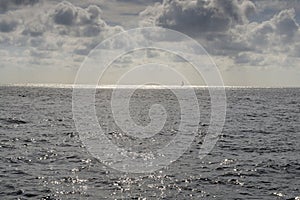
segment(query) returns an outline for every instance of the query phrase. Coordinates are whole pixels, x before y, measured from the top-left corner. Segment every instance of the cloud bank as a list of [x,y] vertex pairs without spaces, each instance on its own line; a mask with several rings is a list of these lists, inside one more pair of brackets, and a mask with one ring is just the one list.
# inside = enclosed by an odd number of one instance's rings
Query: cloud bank
[[235,0],[224,1],[220,0],[204,1],[205,0],[191,1],[167,0],[162,3],[158,3],[153,6],[148,7],[148,8],[139,14],[146,19],[141,23],[144,25],[155,25],[177,30],[180,31],[184,30],[190,34],[197,36],[208,32],[222,32],[226,31],[237,24],[242,24],[248,21],[247,16],[255,11],[255,6],[252,2],[248,1],[241,3]]
[[[268,68],[285,70],[290,68],[299,69],[300,53],[300,36],[299,21],[300,5],[298,0],[276,0],[272,1],[264,0],[150,0],[114,0],[110,1],[98,0],[72,0],[68,1],[56,0],[49,1],[43,0],[0,0],[0,52],[1,56],[0,67],[2,75],[12,69],[27,71],[29,75],[32,70],[37,69],[41,71],[67,69],[75,73],[86,55],[98,44],[104,39],[129,27],[133,24],[138,24],[142,26],[158,26],[176,30],[187,34],[200,42],[212,56],[221,69],[228,70],[243,70],[245,66],[260,70]],[[124,62],[130,62],[129,56]],[[149,56],[154,56],[150,51]],[[123,27],[115,24],[123,24]],[[126,23],[131,25],[126,27]]]
[[[105,38],[123,30],[121,26],[110,26],[102,19],[100,6],[94,5],[90,5],[85,8],[79,7],[67,1],[63,1],[53,6],[46,5],[37,1],[15,1],[23,5],[23,9],[3,13],[0,19],[0,47],[3,51],[7,51],[9,56],[4,57],[0,64],[3,67],[10,67],[10,60],[18,60],[17,65],[21,66],[27,64],[29,68],[35,66],[39,67],[47,65],[57,65],[61,67],[72,66],[75,70],[82,61],[85,55],[87,55],[91,49]],[[28,12],[36,11],[35,15],[29,17]],[[9,49],[16,49],[17,53],[11,53]],[[12,3],[7,1],[5,5],[8,8]]]
[[[234,64],[255,66],[280,65],[284,66],[289,56],[297,56],[297,50],[299,47],[300,36],[299,25],[296,20],[296,13],[294,8],[283,9],[275,14],[269,19],[260,22],[252,20],[261,8],[257,8],[257,4],[262,4],[262,0],[260,2],[244,0],[246,1],[231,0],[227,1],[219,0],[192,0],[188,1],[174,0],[166,0],[161,3],[156,3],[155,5],[147,7],[144,11],[140,13],[141,21],[141,26],[159,26],[176,30],[187,34],[199,40],[204,47],[213,55],[220,56],[227,56],[228,59],[232,59]],[[274,59],[274,54],[279,59]],[[267,2],[264,6],[268,6]]]

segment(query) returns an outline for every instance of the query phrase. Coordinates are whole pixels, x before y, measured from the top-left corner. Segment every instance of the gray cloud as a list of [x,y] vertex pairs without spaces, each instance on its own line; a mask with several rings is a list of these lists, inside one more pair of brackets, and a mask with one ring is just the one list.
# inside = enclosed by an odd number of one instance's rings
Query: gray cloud
[[263,64],[264,59],[265,59],[263,55],[251,52],[240,52],[235,58],[235,63],[238,64],[245,64],[253,66],[259,66]]
[[106,23],[100,16],[102,12],[100,8],[95,5],[91,5],[86,8],[77,7],[67,1],[63,1],[56,6],[54,12],[50,16],[54,19],[55,24],[64,26],[56,27],[59,29],[59,33],[63,35],[72,35],[78,37],[94,37],[100,34],[110,28]]
[[6,17],[7,18],[0,19],[0,32],[11,32],[15,30],[18,24],[18,21],[17,20]]
[[102,12],[100,8],[98,6],[94,5],[89,5],[86,9],[79,7],[75,6],[69,2],[68,1],[64,1],[55,6],[56,7],[54,13],[52,14],[54,19],[55,23],[63,25],[78,25],[93,24],[98,23],[100,19],[100,15]]
[[195,1],[189,0],[184,1],[176,0],[173,1],[167,0],[162,3],[158,3],[149,7],[140,13],[142,20],[142,25],[154,25],[174,29],[188,34],[197,38],[200,42],[211,54],[216,55],[227,56],[233,59],[236,64],[247,64],[260,66],[268,64],[276,58],[269,59],[271,54],[289,55],[287,54],[297,55],[296,50],[293,46],[298,43],[300,33],[298,24],[296,20],[296,13],[294,9],[284,9],[277,13],[269,19],[259,22],[250,21],[251,15],[256,14],[259,10],[252,1],[240,1],[232,0],[228,1],[216,0],[205,1],[199,0]]
[[290,55],[294,57],[299,57],[300,59],[300,43],[296,43],[298,44],[295,44],[292,48]]
[[[19,10],[12,10],[4,14],[0,15],[0,47],[10,48],[19,49],[19,54],[9,54],[10,60],[18,61],[22,65],[45,65],[49,66],[53,65],[62,67],[67,65],[77,67],[82,60],[82,55],[86,55],[100,42],[107,37],[123,30],[122,27],[107,25],[101,16],[101,9],[96,5],[89,5],[85,8],[79,7],[67,1],[63,1],[55,5],[45,3],[34,7],[25,7]],[[2,60],[1,63],[9,63],[8,59]],[[15,18],[23,19],[19,21],[14,20]],[[37,11],[32,16],[33,9]]]
[[[231,64],[238,66],[255,66],[280,65],[288,57],[300,57],[300,33],[296,15],[299,4],[295,4],[296,0],[286,1],[277,0],[278,5],[272,1],[222,0],[166,0],[162,2],[158,0],[128,0],[115,0],[111,1],[93,0],[84,1],[78,0],[67,1],[55,0],[51,1],[35,0],[15,0],[0,0],[0,44],[7,58],[1,65],[10,65],[11,60],[16,60],[16,65],[24,65],[29,62],[41,65],[58,66],[78,66],[83,59],[99,42],[108,37],[123,30],[121,26],[113,26],[106,22],[111,20],[117,24],[133,24],[130,20],[139,21],[133,16],[124,16],[120,13],[137,13],[148,5],[153,4],[140,13],[141,25],[154,25],[174,29],[190,35],[199,41],[213,56],[227,60]],[[156,52],[149,51],[146,55],[150,58],[157,58]],[[127,65],[131,59],[127,58],[122,61]],[[17,50],[18,54],[12,54],[11,49]],[[165,35],[165,40],[170,39],[171,35]],[[269,8],[273,12],[265,14]],[[290,9],[293,5],[294,9]]]
[[[245,40],[249,42],[251,46],[257,50],[257,51],[263,47],[265,48],[261,50],[276,50],[275,47],[280,48],[284,51],[286,51],[285,47],[291,43],[296,42],[297,38],[296,40],[295,36],[299,31],[299,26],[295,19],[295,9],[288,9],[282,11],[269,20],[265,21],[261,23],[255,23],[255,22],[245,26],[245,30],[246,34],[243,34]],[[251,28],[252,31],[246,32],[246,30]]]
[[24,29],[22,33],[24,35],[29,35],[33,37],[42,36],[45,31],[47,31],[44,29],[46,29],[44,25],[43,25],[41,21],[33,21],[35,22],[28,23]]
[[273,60],[277,66],[279,64],[285,59],[282,58],[290,55],[294,56],[298,56],[296,52],[298,48],[300,31],[299,26],[295,19],[295,9],[286,9],[273,16],[271,19],[264,21],[260,23],[254,22],[240,26],[239,29],[231,30],[232,39],[231,42],[233,41],[238,42],[238,45],[242,47],[247,47],[244,51],[234,55],[232,55],[236,64],[246,64],[254,66],[258,66],[271,65]]
[[162,4],[158,3],[153,6],[148,7],[147,9],[140,13],[140,16],[145,19],[142,22],[143,25],[156,25],[181,31],[195,36],[200,35],[203,33],[212,32],[223,32],[237,24],[244,24],[247,20],[247,16],[251,14],[255,9],[254,3],[248,2],[240,3],[236,0],[225,1],[221,0],[215,0],[207,1],[201,0],[193,1],[165,0]]
[[130,2],[131,3],[142,4],[146,4],[158,2],[162,2],[164,0],[146,0],[148,1],[142,0],[115,0],[118,2],[122,2],[126,3]]
[[69,2],[65,1],[57,5],[53,15],[54,19],[54,20],[57,24],[68,25],[72,25],[76,17],[76,10],[74,6]]
[[295,10],[293,9],[287,9],[289,10],[284,10],[282,11],[272,19],[272,23],[273,22],[277,32],[281,35],[284,35],[288,37],[293,37],[296,32],[298,31],[299,27],[295,19]]
[[33,5],[39,2],[41,0],[1,0],[0,3],[0,11],[4,12],[11,9],[15,9],[19,7],[20,6],[29,5]]
[[263,13],[265,14],[267,14],[263,12],[267,10],[272,13],[274,13],[273,14],[281,11],[286,9],[293,8],[297,10],[299,10],[300,9],[299,0],[274,0],[270,1],[266,0],[252,0],[257,6],[258,10]]

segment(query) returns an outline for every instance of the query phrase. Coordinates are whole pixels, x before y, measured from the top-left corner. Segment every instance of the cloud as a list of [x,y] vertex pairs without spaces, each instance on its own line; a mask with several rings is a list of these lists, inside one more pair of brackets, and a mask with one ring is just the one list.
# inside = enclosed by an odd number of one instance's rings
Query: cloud
[[55,30],[57,30],[60,35],[67,35],[77,37],[98,37],[99,35],[106,36],[110,35],[113,32],[118,32],[122,30],[122,28],[118,26],[113,27],[108,25],[101,17],[102,10],[98,6],[94,5],[90,5],[86,8],[83,8],[75,6],[69,2],[63,1],[56,6],[54,10],[49,16],[54,22],[53,26]]
[[16,20],[10,19],[1,19],[0,22],[0,32],[10,32],[15,30],[17,26],[18,22]]
[[0,11],[4,12],[11,9],[15,9],[21,6],[33,5],[40,2],[40,0],[1,0],[0,3]]
[[297,12],[300,8],[299,1],[297,0],[287,0],[289,1],[283,0],[274,0],[270,1],[266,0],[251,0],[257,5],[257,9],[263,14],[266,14],[265,11],[267,11],[273,14],[274,14],[286,9],[293,8],[297,10]]
[[53,15],[54,20],[57,24],[68,25],[72,25],[76,16],[76,11],[75,7],[69,2],[65,1],[57,5]]
[[295,57],[296,57],[300,58],[300,42],[296,43],[291,49],[290,56]]
[[[253,21],[254,18],[261,15],[261,8],[257,8],[257,5],[264,5],[266,10],[269,4],[265,1],[260,2],[256,1],[242,1],[232,0],[228,1],[216,0],[209,0],[205,1],[199,0],[188,0],[184,1],[176,0],[166,0],[162,2],[149,7],[140,13],[141,21],[141,25],[146,26],[159,26],[176,30],[192,36],[198,40],[211,55],[216,56],[221,56],[231,58],[235,65],[260,66],[283,64],[288,56],[298,56],[300,34],[299,25],[296,19],[296,12],[294,8],[282,9],[269,18],[261,21]],[[280,0],[280,6],[285,8],[284,2]]]
[[195,36],[210,32],[222,32],[226,31],[237,24],[242,24],[248,21],[247,16],[256,10],[253,3],[249,1],[240,4],[237,0],[231,0],[227,1],[219,0],[203,1],[205,0],[190,1],[170,0],[166,0],[162,3],[157,3],[153,6],[149,6],[147,9],[140,13],[141,18],[143,18],[141,25],[155,25],[173,29],[187,33]]
[[[15,32],[9,36],[13,40],[26,39],[29,41],[33,37],[44,37],[45,40],[50,35],[57,35],[58,38],[64,36],[71,38],[74,37],[82,38],[89,37],[98,37],[99,40],[115,32],[122,31],[122,27],[109,25],[101,18],[101,9],[95,5],[90,5],[85,8],[78,7],[67,1],[63,1],[54,6],[48,4],[43,6],[37,7],[38,10],[37,14],[29,17],[29,13],[24,11],[24,12],[19,11],[11,12],[9,17],[3,14],[0,19],[0,32]],[[21,21],[13,20],[16,18],[21,18]],[[52,39],[57,40],[57,37]],[[22,35],[18,34],[22,32]]]
[[264,56],[260,54],[251,52],[240,52],[235,58],[235,64],[247,64],[253,66],[263,65],[262,64],[262,63],[264,60]]
[[94,5],[90,5],[88,8],[84,9],[83,8],[74,6],[74,5],[67,1],[63,1],[57,5],[53,14],[53,16],[55,23],[65,25],[72,25],[76,24],[79,25],[88,24],[94,22],[99,19],[100,15],[102,12],[100,8],[98,6]]
[[[8,53],[10,57],[1,61],[1,66],[6,65],[10,65],[8,60],[15,60],[19,66],[49,66],[54,65],[63,67],[68,66],[78,67],[82,61],[84,56],[88,54],[92,49],[104,39],[123,30],[121,26],[110,26],[101,18],[101,9],[96,5],[90,5],[84,8],[76,6],[68,1],[63,1],[55,5],[49,4],[40,4],[36,7],[26,8],[18,10],[13,10],[0,15],[0,48],[7,49],[7,53],[12,49],[17,49],[19,54]],[[37,9],[34,15],[32,15],[33,9]],[[18,21],[13,19],[23,19]]]
[[46,27],[44,26],[42,22],[37,20],[37,21],[30,22],[27,24],[26,25],[23,31],[22,32],[23,35],[28,35],[33,37],[42,36],[45,31],[46,31]]
[[146,0],[148,1],[142,0],[115,0],[118,2],[122,2],[129,3],[127,2],[138,4],[149,4],[149,2],[152,3],[158,2],[162,2],[164,0]]
[[298,30],[299,30],[299,26],[296,21],[295,18],[295,10],[293,9],[288,9],[280,12],[278,15],[274,16],[272,20],[271,20],[276,28],[276,32],[277,30],[278,34],[283,35],[287,37],[293,37]]
[[[244,40],[248,41],[248,42],[254,49],[263,51],[267,50],[268,51],[279,49],[278,50],[286,51],[285,47],[286,47],[292,43],[297,42],[296,36],[299,32],[299,26],[295,19],[295,9],[288,9],[282,11],[268,20],[261,23],[252,23],[248,24],[243,27],[245,29]],[[248,32],[247,29],[252,29]]]
[[283,65],[285,62],[283,57],[287,58],[289,56],[299,56],[296,52],[299,44],[300,35],[300,31],[299,26],[295,18],[295,9],[286,9],[273,16],[271,19],[264,21],[260,23],[254,22],[240,26],[239,28],[229,31],[233,35],[231,42],[237,42],[238,46],[242,46],[247,47],[243,52],[231,56],[234,58],[236,64],[245,64],[254,66],[277,65]]
[[[278,67],[298,66],[300,55],[300,42],[299,19],[300,5],[297,0],[276,0],[272,1],[248,0],[155,0],[114,0],[110,1],[98,0],[74,0],[70,1],[54,0],[49,1],[43,0],[0,0],[0,55],[4,55],[0,62],[1,67],[17,66],[17,68],[40,68],[44,66],[57,69],[67,67],[76,69],[91,50],[104,39],[114,34],[124,30],[122,26],[113,26],[122,23],[124,27],[133,28],[138,24],[137,13],[143,10],[139,15],[140,26],[159,26],[176,30],[188,34],[198,41],[221,65],[228,69],[234,67],[253,66],[261,68],[267,66]],[[142,59],[161,59],[163,54],[149,50]],[[128,41],[122,40],[110,45],[117,47],[121,45],[139,43],[143,37]],[[152,37],[158,37],[163,40],[170,41],[175,40],[169,35],[158,35],[154,32]],[[122,61],[125,66],[136,60],[134,57],[125,57]],[[182,62],[175,57],[169,59],[177,63]]]

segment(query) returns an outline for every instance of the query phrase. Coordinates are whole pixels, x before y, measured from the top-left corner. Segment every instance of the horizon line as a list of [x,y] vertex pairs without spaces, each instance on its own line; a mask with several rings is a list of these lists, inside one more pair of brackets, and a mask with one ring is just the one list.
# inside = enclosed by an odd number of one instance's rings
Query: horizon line
[[153,89],[174,88],[180,89],[180,88],[184,89],[185,88],[254,88],[252,89],[259,88],[300,88],[300,86],[232,86],[228,85],[220,86],[195,85],[183,85],[185,86],[177,85],[160,85],[154,84],[152,85],[148,84],[144,85],[140,85],[136,84],[132,85],[127,84],[123,85],[102,85],[80,84],[72,84],[50,83],[16,83],[18,84],[12,83],[14,84],[0,84],[0,87],[26,87],[57,88],[83,88],[81,89],[88,88],[105,89],[124,88],[124,89],[128,88]]

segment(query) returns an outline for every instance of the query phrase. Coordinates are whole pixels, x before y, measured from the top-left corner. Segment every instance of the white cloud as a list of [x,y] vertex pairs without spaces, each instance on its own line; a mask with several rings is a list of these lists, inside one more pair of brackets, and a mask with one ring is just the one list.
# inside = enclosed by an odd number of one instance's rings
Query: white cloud
[[[296,67],[300,57],[300,34],[298,21],[299,17],[300,5],[297,0],[284,1],[280,0],[271,1],[249,0],[157,0],[132,0],[128,1],[122,0],[105,1],[101,0],[72,0],[68,1],[56,0],[49,1],[45,0],[0,0],[0,55],[3,57],[0,62],[0,67],[35,68],[52,67],[57,69],[67,67],[76,69],[91,50],[104,39],[123,30],[122,26],[115,26],[111,24],[123,24],[127,28],[136,26],[138,19],[137,15],[140,11],[140,26],[160,26],[177,30],[187,34],[198,40],[219,63],[225,69],[248,66],[260,68],[273,67]],[[146,55],[150,59],[160,58],[160,53],[148,51]],[[120,41],[132,44],[141,41],[143,37],[130,41]],[[122,61],[126,64],[136,59],[127,57]],[[166,35],[163,39],[173,39],[170,35]],[[118,42],[110,45],[123,45]],[[155,32],[152,37],[156,37]]]
[[[29,17],[28,12],[20,10],[13,12],[8,12],[1,15],[0,22],[0,47],[7,50],[10,60],[23,60],[19,66],[40,65],[51,65],[51,58],[52,63],[62,67],[67,66],[72,66],[76,69],[82,60],[81,55],[87,55],[89,51],[105,38],[123,30],[120,26],[109,26],[101,17],[101,9],[95,5],[91,5],[85,8],[78,7],[67,1],[64,1],[54,6],[41,4],[36,4],[40,10],[35,16]],[[17,49],[19,48],[22,55],[15,55],[8,51],[13,48]],[[17,22],[14,20],[18,16],[24,20]],[[20,49],[28,50],[30,54],[25,56],[25,52]],[[5,66],[9,66],[9,62],[6,62]],[[1,61],[3,66],[4,61]],[[9,18],[5,16],[10,15]],[[30,59],[26,57],[28,55]]]
[[183,1],[177,0],[166,0],[162,3],[157,3],[153,6],[149,6],[147,9],[140,13],[140,15],[143,19],[141,24],[147,26],[152,25],[156,25],[177,30],[182,31],[194,36],[198,36],[204,33],[211,32],[222,32],[226,31],[233,26],[237,24],[242,24],[247,21],[247,16],[256,10],[253,3],[249,2],[240,3],[236,0],[225,1],[221,0],[210,0],[212,1],[198,0]]
[[[263,5],[255,1],[246,1],[229,0],[231,1],[215,0],[204,1],[202,0],[188,0],[184,1],[176,0],[172,1],[166,0],[162,3],[158,3],[149,7],[140,13],[141,21],[141,25],[146,26],[160,26],[177,30],[190,35],[197,39],[213,56],[223,56],[228,57],[233,60],[233,65],[260,66],[284,65],[289,55],[295,56],[299,56],[298,50],[300,35],[299,25],[296,20],[296,13],[293,8],[281,10],[269,19],[260,22],[250,21],[251,15],[257,15],[258,10],[257,5]],[[283,1],[280,5],[283,6]],[[294,63],[295,67],[298,64]]]
[[[299,26],[295,19],[295,13],[294,9],[288,9],[282,11],[274,16],[269,20],[259,23],[255,22],[243,25],[237,29],[230,31],[234,36],[234,40],[237,41],[236,37],[237,38],[242,38],[240,45],[243,46],[247,46],[248,52],[238,54],[235,58],[237,63],[245,63],[243,61],[249,60],[249,64],[254,66],[267,65],[282,65],[282,59],[276,59],[276,58],[286,57],[292,54],[295,56],[295,51],[296,47],[299,43],[299,37],[300,33]],[[276,54],[275,58],[272,57]],[[269,62],[273,60],[273,63]]]

